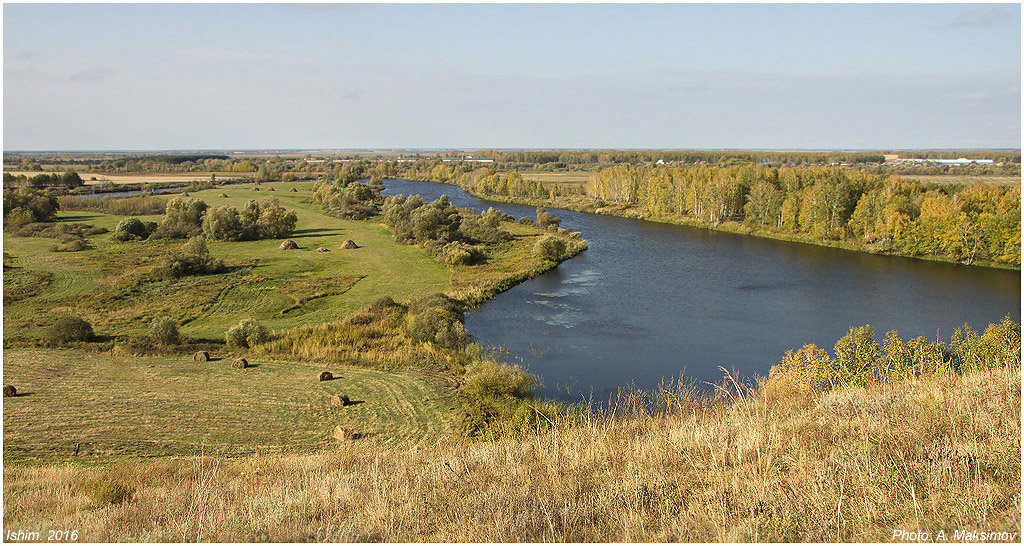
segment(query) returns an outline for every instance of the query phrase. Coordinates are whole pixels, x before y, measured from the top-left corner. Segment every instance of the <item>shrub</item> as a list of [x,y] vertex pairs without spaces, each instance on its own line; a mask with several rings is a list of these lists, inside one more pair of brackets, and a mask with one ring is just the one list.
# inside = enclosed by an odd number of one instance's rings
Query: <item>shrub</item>
[[561,218],[552,215],[546,211],[544,207],[537,207],[537,225],[543,228],[549,228],[553,226],[557,227],[561,222]]
[[86,242],[81,236],[73,234],[62,234],[58,239],[59,242],[52,246],[50,250],[53,252],[75,252],[84,250],[88,248],[88,244]]
[[59,207],[57,200],[47,192],[24,187],[16,190],[8,188],[4,188],[4,200],[3,204],[4,224],[21,225],[37,222],[45,222],[52,221]]
[[462,242],[451,242],[442,247],[438,257],[439,261],[447,265],[469,265],[480,261],[484,257],[479,249]]
[[92,502],[93,506],[97,507],[112,504],[118,504],[125,501],[130,500],[134,493],[133,488],[114,479],[105,477],[99,477],[86,481],[82,486],[82,491]]
[[863,386],[875,381],[875,374],[881,354],[879,344],[874,338],[873,329],[868,325],[860,327],[852,327],[846,335],[836,342],[834,349],[837,367],[837,378],[846,384]]
[[464,347],[469,339],[460,318],[457,314],[447,310],[438,308],[430,308],[422,312],[411,316],[408,323],[407,331],[412,338],[419,341],[427,341],[446,348],[457,349]]
[[450,298],[446,295],[438,292],[420,298],[411,302],[408,308],[410,313],[416,314],[431,308],[436,308],[445,310],[453,313],[462,318],[462,312],[458,302]]
[[51,325],[48,331],[48,338],[54,341],[62,342],[77,341],[88,341],[92,339],[94,334],[91,324],[83,319],[75,316],[66,316],[58,319]]
[[556,261],[562,258],[566,251],[566,244],[564,240],[558,237],[550,235],[545,235],[538,239],[534,247],[534,255],[542,259]]
[[129,217],[120,221],[115,228],[115,234],[116,240],[124,241],[128,240],[145,239],[150,235],[150,231],[146,225],[137,218]]
[[233,207],[223,206],[214,209],[207,214],[202,224],[203,235],[213,240],[234,241],[242,240],[247,238],[243,226],[238,210]]
[[174,320],[168,317],[157,317],[150,323],[150,336],[159,343],[166,345],[176,345],[180,340],[180,334],[177,326]]
[[[533,397],[537,382],[536,378],[519,368],[488,360],[468,364],[465,375],[465,383],[457,393],[461,415],[462,427],[469,435],[479,435],[495,428],[511,428],[513,418],[521,406],[522,401]],[[519,420],[522,425],[530,419],[526,415],[521,415]]]
[[224,270],[223,262],[210,256],[203,237],[198,235],[185,243],[179,253],[170,255],[163,258],[160,263],[153,271],[153,277],[165,279],[176,279],[184,276],[219,273]]
[[207,210],[208,206],[204,201],[194,198],[179,196],[166,203],[166,211],[162,222],[158,229],[153,232],[152,237],[157,238],[182,238],[196,235],[203,227],[203,219]]
[[228,329],[225,335],[228,346],[250,348],[264,342],[269,341],[270,337],[268,329],[253,319],[243,319],[239,324]]

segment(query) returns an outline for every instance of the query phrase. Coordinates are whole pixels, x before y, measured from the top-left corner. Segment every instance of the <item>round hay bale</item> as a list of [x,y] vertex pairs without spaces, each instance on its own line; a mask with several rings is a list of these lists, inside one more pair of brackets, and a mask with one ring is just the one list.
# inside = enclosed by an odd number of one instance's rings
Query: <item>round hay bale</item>
[[334,439],[340,442],[350,441],[356,439],[356,433],[347,427],[343,427],[339,425],[335,429],[333,435]]
[[3,387],[3,397],[12,397],[16,396],[17,392],[16,388],[12,385],[8,384]]
[[355,243],[355,242],[350,239],[345,241],[344,242],[340,248],[343,249],[355,249],[360,247]]
[[268,188],[268,191],[276,191],[274,187],[273,188],[272,186]]
[[219,196],[221,198],[228,198],[229,196],[225,193],[220,193]]
[[295,188],[293,187],[288,191],[293,192],[297,192],[299,191]]
[[199,362],[205,362],[210,360],[210,354],[206,351],[199,351],[194,354],[194,361]]
[[254,186],[253,189],[253,191],[260,191],[259,187],[258,186]]
[[184,197],[190,197],[190,194],[187,192],[185,192],[181,195]]
[[332,373],[328,371],[324,371],[319,374],[319,381],[326,381],[331,380],[333,379],[333,375]]
[[325,247],[320,247],[315,250],[318,252],[327,252],[330,250]]
[[279,247],[280,250],[298,249],[298,245],[294,241],[290,240],[284,240]]
[[232,368],[247,368],[249,364],[245,358],[238,358],[232,362]]
[[330,405],[333,407],[344,407],[351,404],[350,399],[345,395],[333,395],[330,400]]

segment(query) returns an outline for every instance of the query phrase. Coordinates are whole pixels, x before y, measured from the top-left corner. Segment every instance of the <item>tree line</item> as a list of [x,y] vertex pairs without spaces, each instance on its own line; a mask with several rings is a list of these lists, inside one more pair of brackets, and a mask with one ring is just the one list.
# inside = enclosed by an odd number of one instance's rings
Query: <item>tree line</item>
[[939,256],[970,264],[978,261],[1020,265],[1020,187],[1012,185],[936,185],[874,175],[856,170],[829,168],[770,168],[755,166],[724,168],[703,167],[681,168],[615,166],[596,172],[585,186],[588,195],[594,199],[631,205],[648,215],[692,218],[712,226],[736,221],[756,230],[782,234],[797,234],[827,241],[845,241],[869,251],[915,256]]

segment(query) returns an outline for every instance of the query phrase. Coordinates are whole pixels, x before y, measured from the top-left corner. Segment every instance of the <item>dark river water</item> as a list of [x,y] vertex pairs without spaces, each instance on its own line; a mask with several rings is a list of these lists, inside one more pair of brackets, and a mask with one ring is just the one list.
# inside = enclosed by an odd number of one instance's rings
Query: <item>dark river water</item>
[[[723,377],[720,366],[745,376],[766,375],[787,351],[811,342],[828,349],[853,326],[870,324],[880,341],[888,330],[897,330],[903,339],[920,336],[949,338],[954,329],[966,323],[979,330],[1009,314],[1018,323],[1021,315],[1021,280],[1019,272],[881,256],[686,227],[562,210],[548,209],[563,219],[562,226],[581,231],[590,248],[552,271],[515,287],[467,314],[466,329],[483,345],[498,350],[501,360],[515,362],[542,378],[541,396],[573,401],[592,397],[597,402],[624,385],[649,388],[684,374],[689,380],[719,382]],[[387,179],[385,195],[418,193],[428,202],[445,193],[454,205],[482,210],[490,206],[512,215],[535,217],[535,207],[481,201],[455,186]]]

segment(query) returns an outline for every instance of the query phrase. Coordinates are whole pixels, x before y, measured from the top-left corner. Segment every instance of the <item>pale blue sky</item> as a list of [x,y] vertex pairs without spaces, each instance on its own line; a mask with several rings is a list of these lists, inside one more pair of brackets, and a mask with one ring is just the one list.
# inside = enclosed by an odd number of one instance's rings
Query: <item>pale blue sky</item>
[[892,148],[1021,147],[1020,4],[788,5],[462,5],[242,5],[4,4],[4,149],[393,148],[397,147],[656,148]]

